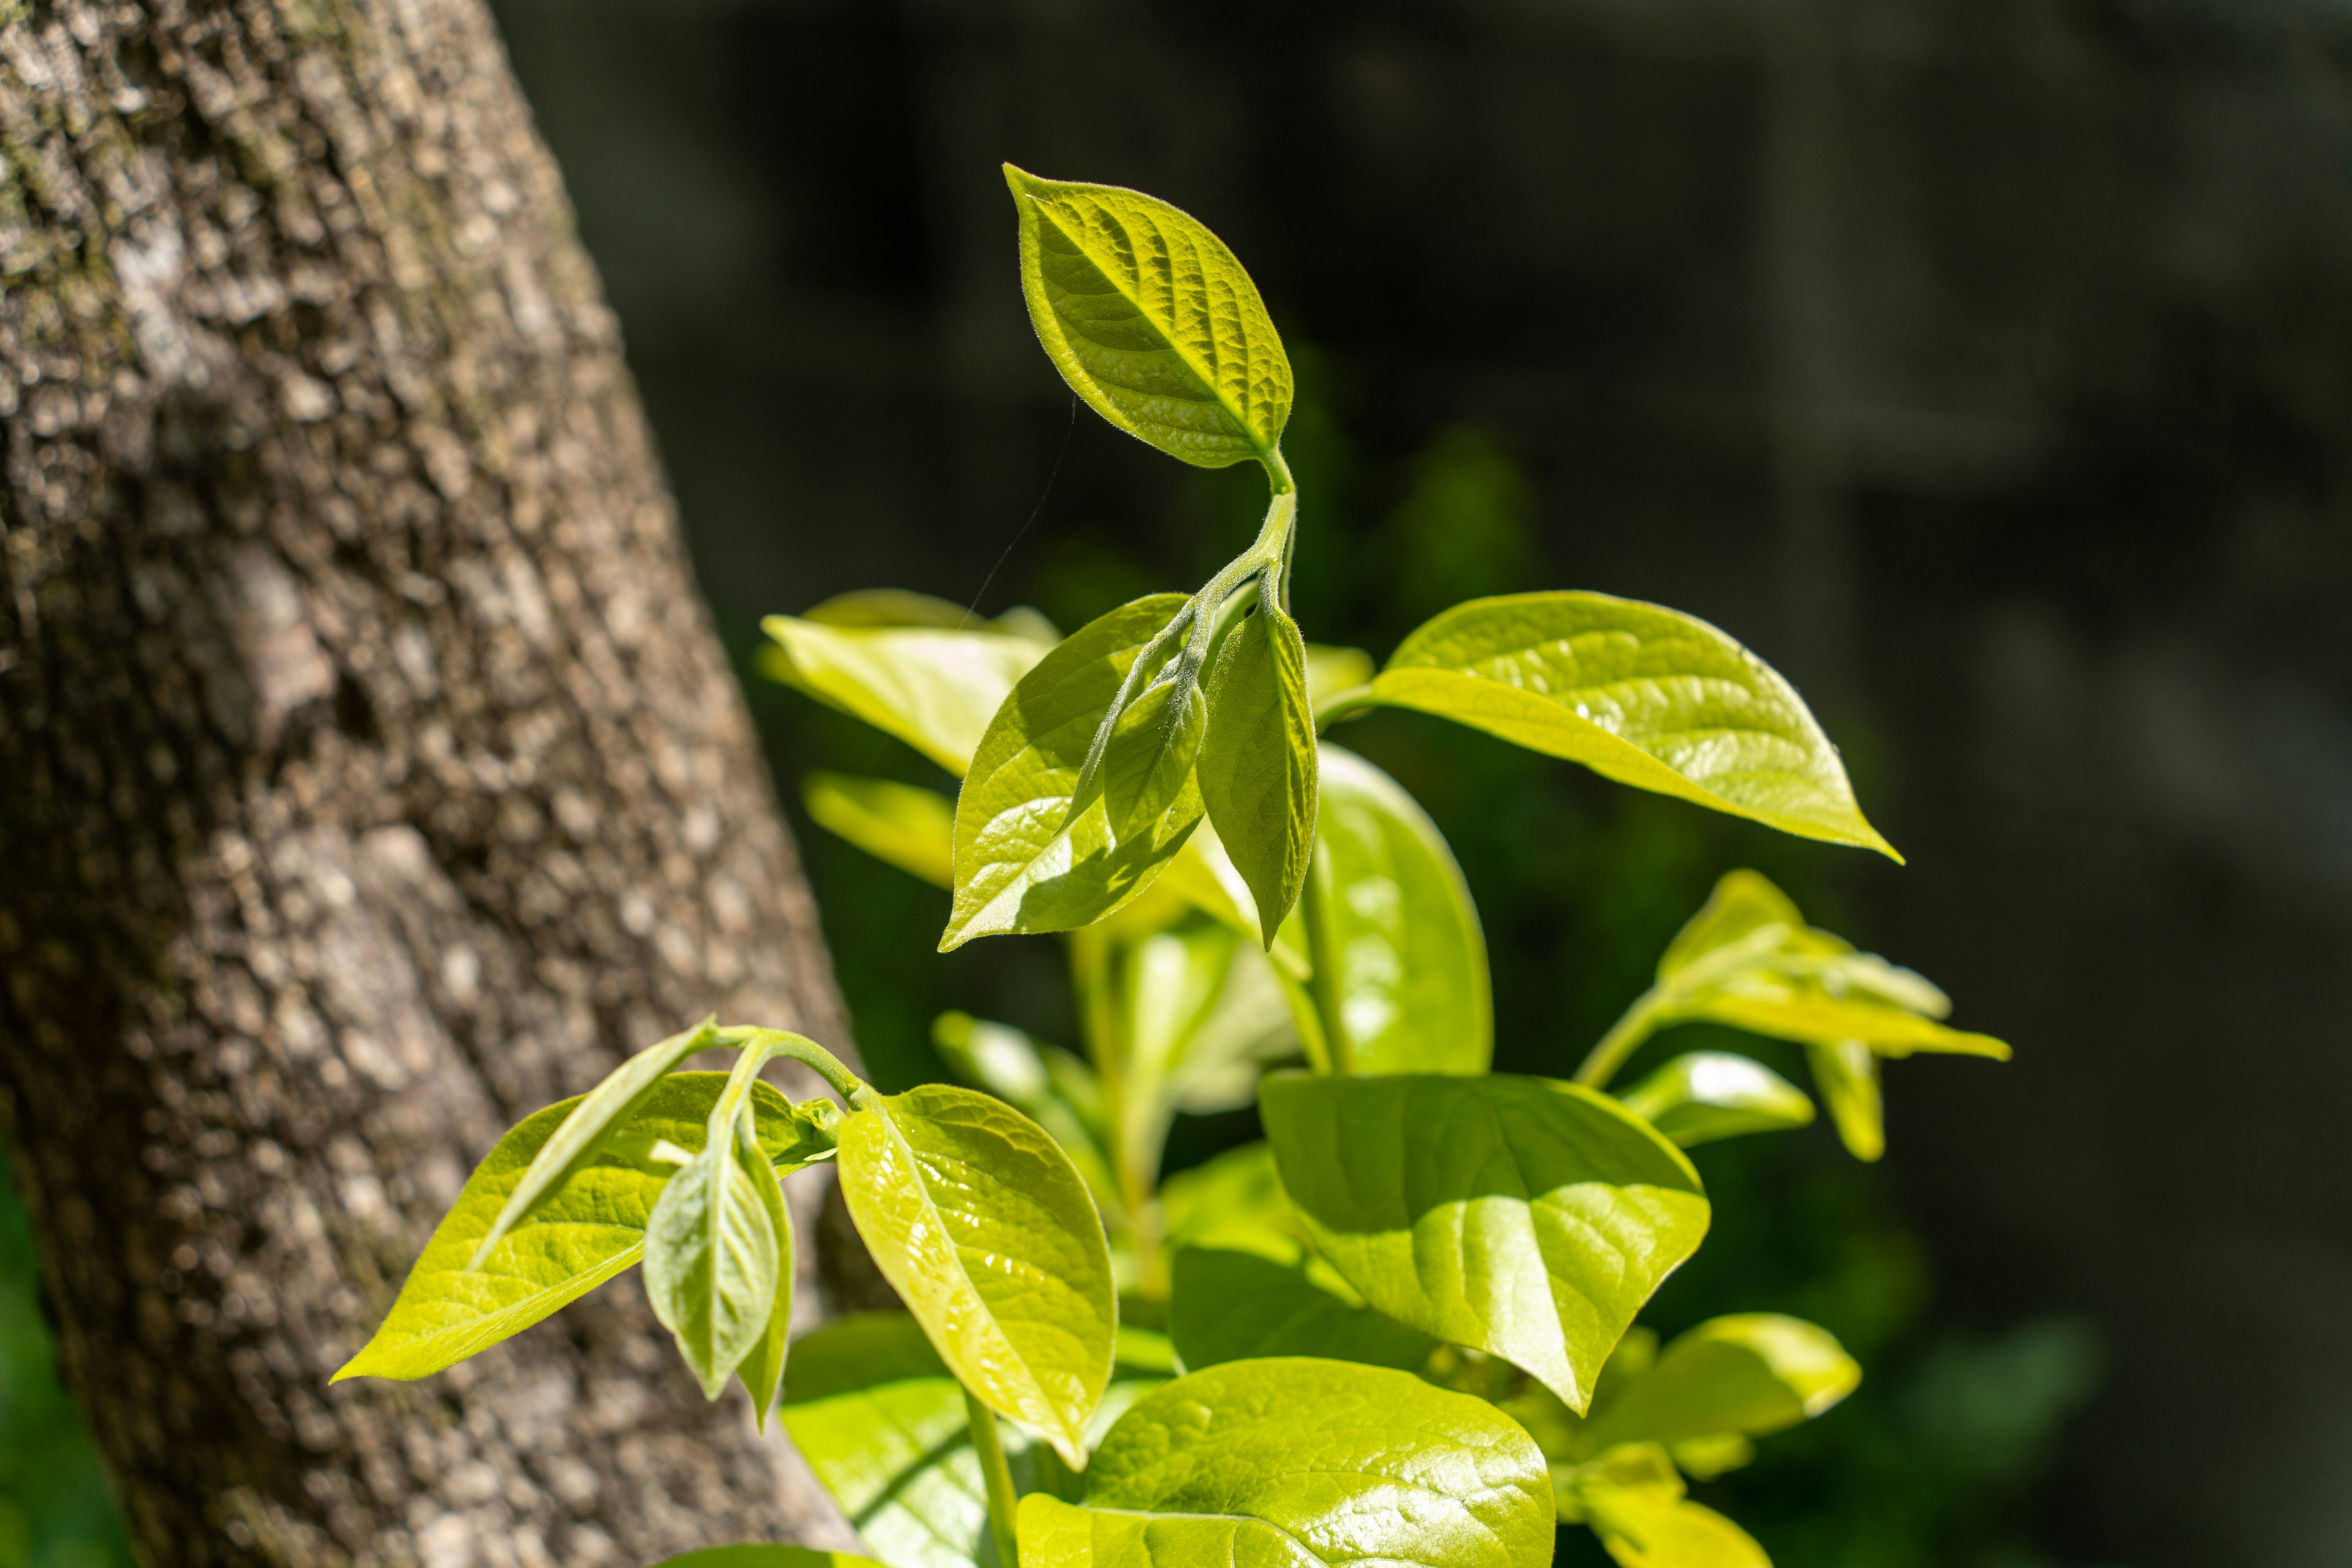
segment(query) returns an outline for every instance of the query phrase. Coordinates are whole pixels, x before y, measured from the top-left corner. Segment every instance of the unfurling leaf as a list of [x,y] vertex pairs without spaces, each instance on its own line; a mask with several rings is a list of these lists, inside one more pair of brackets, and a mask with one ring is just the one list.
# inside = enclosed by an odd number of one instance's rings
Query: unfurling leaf
[[[715,1128],[702,1152],[671,1178],[648,1220],[646,1234],[646,1284],[656,1315],[671,1332],[708,1398],[716,1399],[727,1379],[772,1331],[778,1293],[790,1290],[792,1232],[774,1171],[760,1154],[748,1104],[728,1127]],[[782,1369],[781,1351],[763,1360],[761,1375]],[[752,1391],[764,1418],[765,1397],[773,1394],[773,1382]]]
[[1261,1110],[1284,1185],[1318,1252],[1378,1310],[1437,1338],[1496,1354],[1526,1370],[1578,1413],[1589,1406],[1598,1372],[1643,1302],[1705,1236],[1710,1209],[1698,1178],[1682,1152],[1610,1098],[1575,1085],[1526,1077],[1314,1078],[1277,1073],[1261,1086]]
[[1041,180],[1006,164],[1004,172],[1018,210],[1023,289],[1040,343],[1073,390],[1110,424],[1190,464],[1215,468],[1274,453],[1289,414],[1294,387],[1289,363],[1256,288],[1232,252],[1201,223],[1169,204],[1128,189]]
[[910,744],[952,773],[961,774],[1007,693],[1047,652],[1035,639],[997,631],[959,631],[929,626],[845,626],[786,616],[770,616],[761,624],[780,655],[763,662],[762,671]]
[[1727,1434],[1750,1437],[1768,1435],[1826,1412],[1859,1385],[1861,1368],[1829,1332],[1801,1320],[1776,1314],[1755,1313],[1718,1317],[1690,1330],[1667,1345],[1649,1370],[1612,1388],[1580,1434],[1585,1452],[1600,1452],[1622,1442],[1675,1443]]
[[1799,836],[1869,848],[1900,858],[1863,816],[1837,752],[1789,682],[1738,643],[1707,623],[1670,609],[1592,592],[1551,592],[1474,600],[1444,612],[1408,636],[1371,685],[1376,700],[1454,719],[1541,752],[1580,763],[1614,780],[1762,822]]
[[812,772],[804,778],[803,799],[812,818],[822,826],[877,858],[943,889],[952,887],[953,804],[935,791],[887,780]]
[[1176,801],[1193,788],[1192,777],[1208,724],[1208,700],[1197,684],[1171,679],[1156,681],[1136,695],[1113,723],[1096,779],[1113,835],[1123,839],[1148,833]]
[[1134,832],[1118,832],[1100,795],[1075,814],[1069,809],[1096,733],[1136,658],[1187,603],[1182,595],[1142,598],[1095,620],[1049,653],[1014,687],[990,723],[958,799],[954,847],[955,899],[941,951],[983,935],[1074,929],[1104,918],[1143,891],[1182,845],[1203,813],[1198,791],[1189,780],[1160,814]]
[[1363,1306],[1351,1290],[1343,1295],[1305,1264],[1286,1266],[1251,1252],[1188,1248],[1174,1255],[1169,1312],[1171,1336],[1187,1369],[1197,1371],[1228,1362],[1274,1356],[1309,1355],[1417,1372],[1437,1344],[1433,1338]]
[[1803,1092],[1765,1066],[1747,1057],[1724,1052],[1691,1052],[1673,1058],[1643,1083],[1619,1096],[1623,1104],[1684,1149],[1746,1133],[1801,1128],[1814,1121],[1815,1108]]
[[[472,1175],[425,1248],[383,1322],[365,1347],[334,1375],[413,1379],[433,1374],[522,1331],[639,1261],[648,1216],[676,1168],[645,1157],[661,1142],[698,1153],[707,1137],[707,1119],[729,1080],[726,1073],[677,1073],[658,1079],[623,1125],[488,1252],[478,1269],[467,1265],[531,1162],[583,1100],[564,1101],[538,1112],[507,1133]],[[832,1143],[815,1113],[796,1111],[772,1088],[760,1083],[751,1097],[764,1158],[786,1170],[820,1156]]]
[[1317,742],[1307,689],[1305,646],[1294,621],[1266,596],[1259,608],[1226,635],[1208,682],[1208,729],[1200,757],[1200,786],[1210,821],[1249,888],[1267,944],[1297,898],[1310,862],[1317,811]]
[[898,1096],[870,1095],[840,1126],[840,1183],[851,1215],[882,1273],[922,1326],[945,1363],[985,1405],[1046,1438],[1074,1470],[1086,1466],[1086,1428],[1111,1375],[1117,1311],[1109,1253],[1101,1221],[1071,1160],[1041,1128],[998,1100],[969,1089],[931,1084]]
[[1329,953],[1335,971],[1339,1016],[1348,1037],[1343,1060],[1355,1074],[1483,1073],[1491,1062],[1493,1025],[1486,952],[1475,906],[1461,871],[1434,824],[1400,784],[1362,758],[1328,742],[1321,748],[1319,834],[1324,851],[1315,875],[1328,879],[1321,907],[1329,928],[1318,948]]
[[1555,1474],[1560,1519],[1589,1525],[1621,1568],[1770,1568],[1769,1558],[1747,1533],[1720,1514],[1686,1500],[1682,1479],[1661,1446],[1647,1443],[1620,1447],[1588,1463]]
[[1548,1568],[1554,1542],[1554,1504],[1542,1455],[1522,1428],[1485,1401],[1435,1387],[1402,1372],[1325,1360],[1277,1358],[1222,1365],[1181,1378],[1140,1399],[1108,1432],[1095,1458],[1080,1506],[1034,1492],[1021,1502],[1018,1537],[1024,1568],[1303,1568],[1387,1563],[1430,1568]]

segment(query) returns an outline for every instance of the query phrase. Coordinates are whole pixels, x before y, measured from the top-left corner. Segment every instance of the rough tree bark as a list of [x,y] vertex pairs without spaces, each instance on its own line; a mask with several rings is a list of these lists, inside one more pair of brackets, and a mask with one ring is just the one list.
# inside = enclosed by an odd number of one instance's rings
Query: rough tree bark
[[424,1384],[325,1384],[369,1330],[466,1171],[505,1125],[704,1012],[844,1036],[814,913],[740,704],[696,595],[611,317],[480,0],[0,0],[0,1102],[46,1253],[66,1375],[84,1401],[146,1563],[637,1564],[692,1544],[840,1531],[790,1451],[753,1436],[740,1398],[704,1406],[628,1283],[477,1362]]

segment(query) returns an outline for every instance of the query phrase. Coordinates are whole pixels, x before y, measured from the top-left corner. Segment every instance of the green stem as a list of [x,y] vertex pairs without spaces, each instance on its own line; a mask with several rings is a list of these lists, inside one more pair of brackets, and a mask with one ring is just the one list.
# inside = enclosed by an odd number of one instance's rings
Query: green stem
[[738,1061],[727,1092],[737,1093],[737,1082],[747,1084],[771,1060],[780,1058],[799,1061],[811,1068],[856,1110],[871,1088],[824,1047],[803,1036],[785,1031],[752,1026],[733,1026],[715,1031],[712,1045],[742,1048],[746,1054]]
[[1590,1052],[1574,1075],[1575,1082],[1595,1089],[1602,1089],[1625,1060],[1649,1037],[1660,999],[1654,987],[1634,1002]]
[[964,1390],[971,1436],[983,1473],[991,1529],[996,1547],[1000,1568],[1018,1568],[1015,1494],[995,1415],[968,1389]]
[[1326,859],[1318,843],[1313,851],[1304,886],[1302,913],[1307,933],[1312,971],[1308,984],[1326,1037],[1330,1070],[1343,1076],[1354,1071],[1350,1044],[1345,1032],[1339,986],[1338,956],[1328,917]]

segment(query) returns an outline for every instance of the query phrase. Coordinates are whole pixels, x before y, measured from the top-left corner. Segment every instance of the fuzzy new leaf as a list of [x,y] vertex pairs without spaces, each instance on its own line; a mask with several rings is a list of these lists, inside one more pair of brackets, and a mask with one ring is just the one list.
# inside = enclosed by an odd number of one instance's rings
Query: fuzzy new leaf
[[1311,858],[1317,813],[1318,757],[1313,712],[1308,696],[1306,647],[1295,623],[1267,595],[1258,610],[1227,634],[1208,681],[1208,729],[1200,757],[1200,785],[1209,819],[1251,891],[1266,944],[1297,899]]
[[1676,1056],[1642,1083],[1619,1096],[1624,1105],[1684,1149],[1746,1133],[1801,1128],[1814,1121],[1815,1108],[1803,1092],[1761,1063],[1738,1054],[1705,1051]]
[[1038,1492],[1023,1500],[1018,1521],[1024,1568],[1309,1568],[1388,1562],[1426,1568],[1548,1568],[1556,1517],[1542,1455],[1521,1427],[1483,1400],[1437,1388],[1402,1372],[1325,1360],[1278,1358],[1218,1366],[1175,1381],[1139,1400],[1111,1429],[1094,1458],[1081,1506]]
[[1376,1310],[1435,1337],[1501,1356],[1529,1373],[1580,1414],[1589,1406],[1598,1372],[1643,1302],[1704,1237],[1710,1209],[1699,1179],[1682,1152],[1612,1100],[1580,1086],[1525,1077],[1315,1078],[1279,1073],[1261,1086],[1261,1110],[1283,1182],[1317,1249]]
[[1023,289],[1040,343],[1073,390],[1110,424],[1190,464],[1216,468],[1274,453],[1289,414],[1294,387],[1288,360],[1255,286],[1231,250],[1198,221],[1166,203],[1127,188],[1040,180],[1007,164],[1003,170],[1018,210]]
[[1086,1465],[1086,1426],[1110,1377],[1117,1313],[1109,1253],[1101,1221],[1069,1156],[1037,1125],[998,1100],[963,1088],[930,1084],[898,1096],[872,1096],[840,1126],[839,1177],[850,1214],[881,1271],[958,1377],[987,1405],[1045,1437],[1075,1470]]
[[1550,592],[1473,600],[1445,611],[1408,636],[1370,686],[1375,700],[1450,718],[1542,752],[1583,763],[1611,779],[1759,821],[1799,836],[1874,849],[1901,858],[1862,815],[1836,750],[1789,682],[1738,643],[1702,620],[1663,607],[1590,592]]
[[[729,1377],[771,1331],[778,1294],[790,1289],[792,1235],[775,1173],[759,1152],[748,1105],[726,1126],[714,1129],[705,1149],[672,1178],[646,1223],[646,1284],[656,1315],[669,1331],[708,1398],[716,1399]],[[762,1415],[774,1384],[752,1390]],[[764,1356],[761,1375],[765,1378],[770,1360],[780,1373],[782,1359]]]
[[1587,1452],[1599,1452],[1620,1443],[1646,1441],[1668,1444],[1724,1434],[1761,1436],[1821,1415],[1847,1396],[1861,1381],[1861,1368],[1829,1332],[1807,1321],[1778,1314],[1754,1313],[1713,1318],[1671,1342],[1646,1372],[1613,1389],[1580,1434]]

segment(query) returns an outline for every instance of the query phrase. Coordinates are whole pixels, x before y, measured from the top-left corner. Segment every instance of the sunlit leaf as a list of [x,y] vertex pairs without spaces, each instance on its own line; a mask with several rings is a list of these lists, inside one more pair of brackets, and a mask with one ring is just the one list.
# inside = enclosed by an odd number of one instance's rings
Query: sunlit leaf
[[1659,606],[1590,592],[1549,592],[1474,600],[1447,610],[1409,635],[1371,685],[1378,700],[1455,720],[1538,752],[1583,763],[1612,780],[1750,818],[1797,835],[1895,854],[1860,812],[1839,754],[1788,681],[1738,643],[1703,620]]
[[1832,1121],[1846,1149],[1857,1159],[1872,1163],[1883,1157],[1885,1143],[1878,1054],[1863,1041],[1849,1039],[1822,1044],[1807,1043],[1806,1053],[1817,1089],[1830,1110]]
[[1306,1255],[1303,1229],[1284,1193],[1270,1146],[1261,1141],[1222,1152],[1203,1163],[1172,1174],[1162,1183],[1160,1194],[1166,1243],[1172,1249],[1194,1247],[1244,1251],[1288,1265],[1300,1262]]
[[1317,813],[1317,748],[1314,718],[1308,699],[1305,647],[1297,626],[1267,595],[1263,605],[1225,637],[1208,682],[1209,724],[1200,757],[1200,792],[1222,843],[1251,890],[1262,931],[1276,931],[1297,899],[1311,857]]
[[1191,464],[1213,468],[1273,453],[1289,413],[1294,386],[1286,355],[1253,281],[1225,245],[1195,219],[1162,201],[1123,188],[1040,180],[1007,164],[1004,171],[1020,215],[1021,275],[1032,321],[1045,351],[1076,393],[1111,424]]
[[1710,1211],[1699,1180],[1682,1152],[1607,1096],[1557,1080],[1516,1077],[1315,1078],[1276,1073],[1261,1085],[1261,1110],[1284,1184],[1317,1249],[1377,1310],[1438,1338],[1506,1358],[1536,1377],[1578,1412],[1589,1405],[1596,1374],[1643,1303],[1704,1237]]
[[[704,1147],[707,1119],[729,1079],[722,1072],[676,1073],[658,1079],[614,1135],[492,1247],[478,1270],[467,1266],[532,1161],[585,1097],[542,1109],[507,1133],[472,1174],[418,1259],[381,1327],[364,1348],[334,1375],[413,1379],[433,1374],[528,1328],[639,1260],[647,1217],[677,1167],[648,1156],[662,1142],[696,1155]],[[781,1170],[793,1169],[832,1146],[814,1112],[798,1112],[770,1087],[760,1083],[751,1094],[762,1153]]]
[[705,1548],[664,1560],[654,1568],[886,1568],[872,1558],[782,1543],[747,1543]]
[[1285,1266],[1247,1251],[1186,1249],[1174,1255],[1169,1313],[1171,1335],[1187,1368],[1196,1371],[1223,1363],[1270,1356],[1313,1355],[1415,1372],[1425,1363],[1437,1342],[1320,1284],[1305,1266]]
[[1548,1568],[1553,1549],[1554,1507],[1542,1456],[1522,1429],[1483,1400],[1437,1388],[1402,1372],[1326,1360],[1279,1358],[1226,1364],[1183,1377],[1140,1399],[1108,1432],[1088,1473],[1082,1506],[1034,1493],[1021,1502],[1019,1534],[1024,1568],[1286,1568],[1381,1563],[1432,1568]]
[[1590,1525],[1621,1568],[1770,1568],[1769,1560],[1755,1542],[1728,1519],[1685,1498],[1682,1480],[1657,1444],[1623,1447],[1559,1478],[1560,1516]]
[[656,1315],[671,1332],[708,1398],[716,1399],[728,1378],[769,1332],[778,1294],[790,1289],[792,1234],[775,1173],[760,1152],[748,1104],[732,1121],[731,1131],[715,1129],[705,1148],[668,1182],[647,1221],[645,1244],[646,1284]]
[[1387,774],[1355,754],[1328,743],[1321,748],[1319,836],[1323,850],[1315,875],[1327,879],[1322,907],[1330,926],[1323,945],[1309,948],[1330,952],[1337,975],[1339,1017],[1349,1037],[1344,1060],[1354,1073],[1483,1073],[1492,1058],[1492,1011],[1486,947],[1470,890],[1444,838],[1416,802]]
[[840,1126],[839,1175],[850,1214],[879,1268],[958,1376],[988,1405],[1047,1439],[1074,1469],[1084,1468],[1086,1427],[1110,1376],[1117,1308],[1108,1247],[1100,1218],[1069,1156],[1034,1122],[992,1097],[952,1086],[930,1085],[897,1096],[870,1095]]
[[1230,927],[1196,914],[1131,946],[1124,965],[1126,1095],[1134,1135],[1150,1135],[1142,1120],[1181,1110],[1200,1114],[1228,1110],[1253,1103],[1259,1073],[1266,1064],[1297,1054],[1290,1013],[1270,964]]
[[993,1093],[1039,1123],[1068,1155],[1105,1215],[1123,1215],[1118,1185],[1108,1165],[1105,1143],[1104,1106],[1099,1080],[1090,1067],[1066,1052],[1037,1041],[1017,1028],[950,1011],[934,1019],[933,1042],[950,1068],[967,1082]]
[[1192,779],[1207,728],[1208,700],[1197,684],[1163,679],[1144,689],[1121,710],[1109,733],[1096,781],[1112,836],[1126,839],[1149,832],[1180,798],[1198,792]]
[[1841,1401],[1860,1384],[1861,1369],[1832,1335],[1812,1324],[1780,1314],[1755,1313],[1715,1318],[1684,1333],[1665,1347],[1649,1371],[1612,1390],[1587,1423],[1583,1436],[1588,1451],[1601,1451],[1620,1443],[1647,1441],[1669,1444],[1726,1433],[1759,1437],[1819,1415]]
[[804,612],[802,619],[845,629],[924,628],[955,631],[982,631],[1024,638],[1048,647],[1061,640],[1061,634],[1039,611],[1023,605],[990,620],[957,603],[903,589],[884,588],[852,591],[833,596]]
[[1811,1101],[1797,1088],[1753,1058],[1724,1052],[1690,1052],[1673,1058],[1644,1081],[1619,1096],[1623,1104],[1684,1149],[1746,1133],[1792,1129],[1811,1124],[1816,1115]]
[[935,791],[883,779],[856,777],[813,771],[803,780],[803,799],[812,818],[824,828],[878,858],[938,887],[951,888],[954,804]]
[[952,773],[964,773],[992,717],[1016,682],[1045,656],[1047,649],[1031,637],[991,630],[959,631],[922,626],[846,626],[786,616],[770,616],[761,624],[782,656],[763,662],[763,671],[912,745]]
[[1311,701],[1318,709],[1339,693],[1364,686],[1371,680],[1377,668],[1370,655],[1360,648],[1308,643],[1305,645],[1306,676]]
[[1180,595],[1160,595],[1136,601],[1093,621],[1051,652],[1017,684],[991,721],[958,801],[954,848],[955,900],[941,951],[986,934],[1072,929],[1102,919],[1141,892],[1182,845],[1203,813],[1197,788],[1187,784],[1161,814],[1138,833],[1117,833],[1100,796],[1073,816],[1069,807],[1099,721],[1116,699],[1130,664],[1186,602]]

